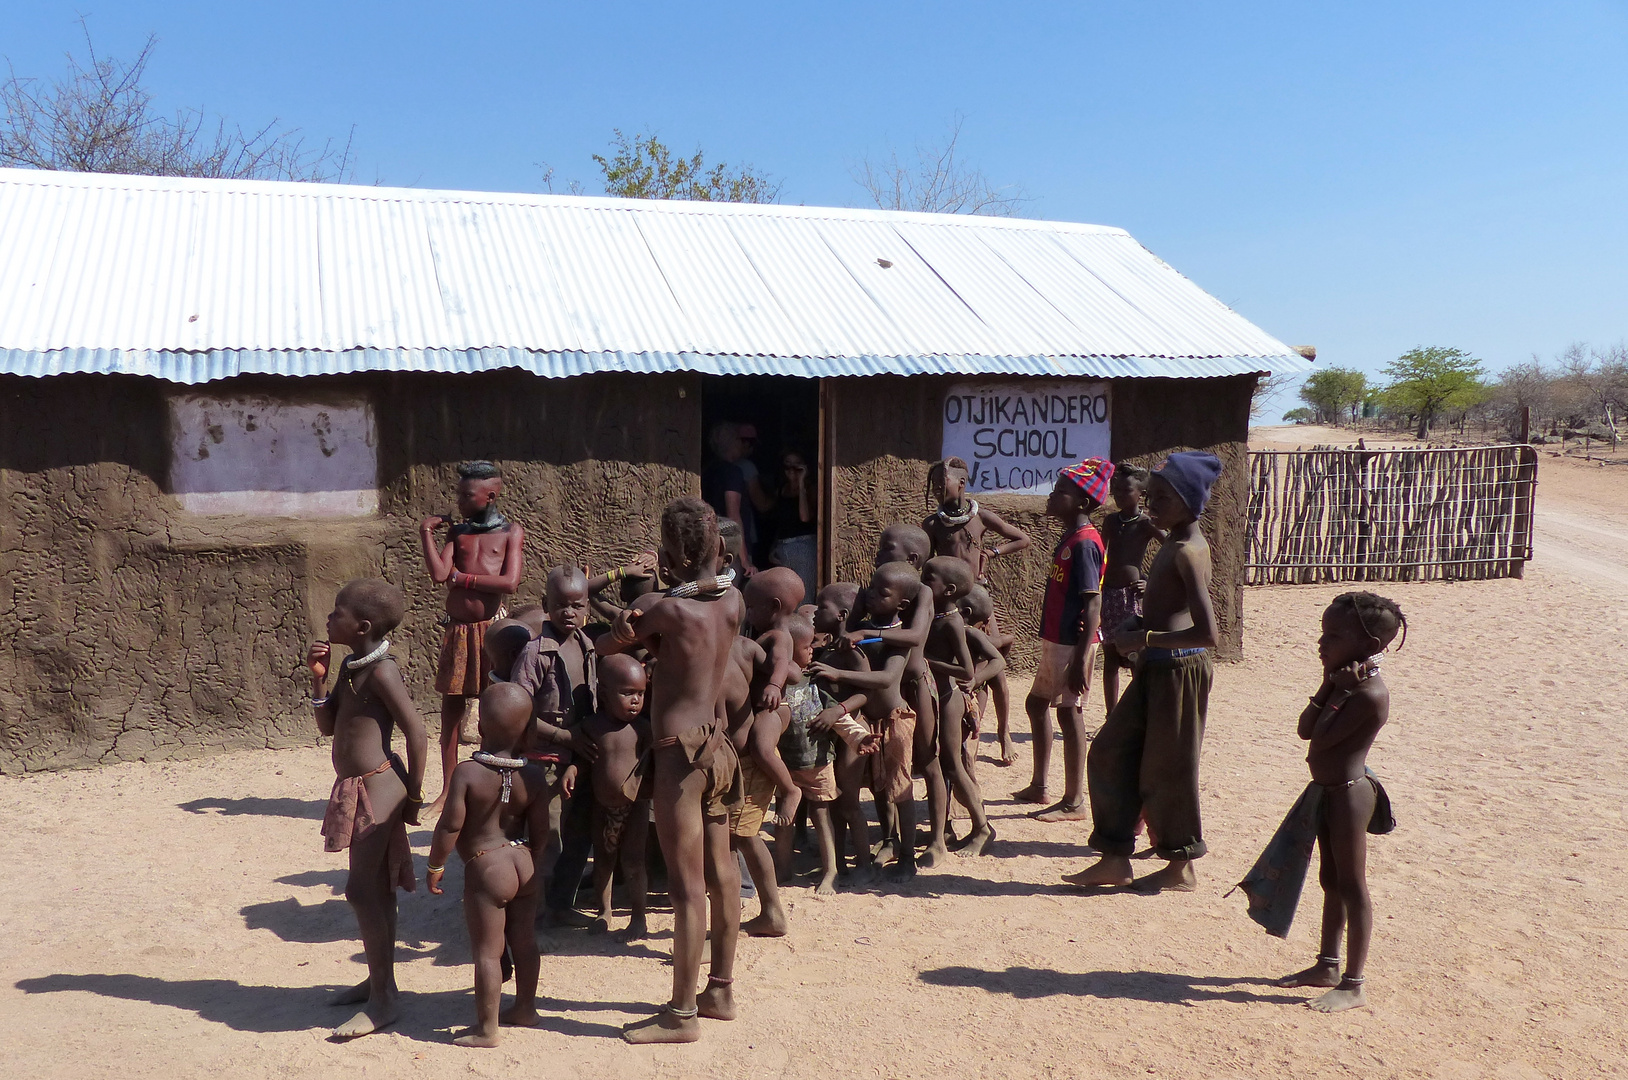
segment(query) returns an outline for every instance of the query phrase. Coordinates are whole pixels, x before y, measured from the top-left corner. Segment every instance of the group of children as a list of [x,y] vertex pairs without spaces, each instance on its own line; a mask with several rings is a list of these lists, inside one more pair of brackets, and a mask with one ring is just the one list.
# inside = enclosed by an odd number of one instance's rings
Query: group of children
[[[678,498],[662,511],[659,549],[595,578],[570,565],[549,572],[544,605],[504,609],[521,576],[521,530],[495,510],[503,477],[489,462],[461,467],[458,515],[426,518],[421,529],[426,566],[449,591],[436,686],[442,694],[442,783],[427,882],[437,894],[452,851],[464,860],[464,906],[475,962],[477,1020],[460,1045],[496,1046],[500,1024],[534,1025],[539,962],[535,920],[607,929],[618,867],[630,910],[627,937],[646,933],[647,830],[653,820],[674,914],[672,996],[664,1009],[623,1030],[629,1042],[693,1042],[701,1018],[734,1019],[733,964],[738,932],[772,937],[788,931],[778,887],[789,879],[797,824],[811,823],[820,856],[816,892],[831,892],[841,877],[906,879],[949,854],[982,855],[995,840],[976,771],[985,706],[992,697],[1003,765],[1013,761],[1004,672],[1010,644],[986,587],[987,561],[1029,547],[1030,537],[966,496],[966,463],[950,457],[931,473],[936,510],[923,522],[883,530],[868,581],[829,584],[810,600],[794,570],[772,567],[743,580],[739,529],[696,498]],[[1210,454],[1174,453],[1155,473],[1094,458],[1062,470],[1045,509],[1062,527],[1044,590],[1040,666],[1026,705],[1034,736],[1034,779],[1013,798],[1046,805],[1053,708],[1065,743],[1064,793],[1037,820],[1092,820],[1097,864],[1064,879],[1082,888],[1193,889],[1192,860],[1204,855],[1196,786],[1217,624],[1209,600],[1209,553],[1198,524],[1221,463]],[[346,896],[357,913],[370,977],[335,1000],[361,1006],[334,1034],[359,1036],[396,1020],[394,889],[415,887],[405,826],[419,823],[429,740],[386,639],[405,613],[401,590],[381,580],[347,584],[309,657],[318,730],[332,737],[336,781],[323,828],[329,850],[351,851]],[[1376,660],[1401,623],[1394,603],[1351,593],[1325,614],[1322,650],[1328,677],[1302,719],[1322,808],[1312,812],[1329,897],[1319,964],[1289,981],[1334,987],[1320,1008],[1362,1005],[1362,965],[1371,924],[1357,822],[1380,790],[1362,765],[1387,708]],[[1101,643],[1108,719],[1092,740],[1080,705]],[[479,750],[457,762],[465,698],[479,697]],[[1142,828],[1166,868],[1135,880],[1129,859]],[[918,845],[914,777],[925,780],[929,821],[925,845]],[[760,913],[741,922],[741,866],[756,888]],[[591,853],[594,913],[579,912],[575,900]],[[332,643],[348,648],[332,693],[325,692]],[[965,808],[969,830],[957,839],[950,824],[951,799]],[[1338,973],[1338,935],[1349,924],[1350,964]],[[1111,496],[1117,507],[1100,534],[1090,518]],[[499,1010],[507,968],[516,982],[513,1006]],[[406,762],[390,750],[394,726],[406,736]],[[877,837],[861,803],[867,787],[874,797]],[[1117,697],[1118,667],[1134,672],[1124,697]],[[705,987],[697,991],[703,948],[711,951]],[[1156,540],[1160,548],[1144,579],[1144,556]]]

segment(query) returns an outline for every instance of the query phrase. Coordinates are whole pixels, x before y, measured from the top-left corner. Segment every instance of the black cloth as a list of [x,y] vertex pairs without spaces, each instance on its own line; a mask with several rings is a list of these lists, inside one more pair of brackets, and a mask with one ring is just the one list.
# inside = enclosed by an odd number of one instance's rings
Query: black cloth
[[751,505],[744,472],[736,462],[718,461],[704,470],[701,479],[702,497],[715,511],[719,518],[728,517],[725,502],[725,494],[732,492],[739,494],[743,523]]
[[[784,540],[796,536],[811,535],[816,532],[816,521],[801,521],[799,513],[799,498],[795,495],[786,495],[783,491],[779,496],[771,512],[775,540]],[[810,499],[810,507],[813,508],[813,503]]]
[[559,828],[561,849],[553,868],[545,899],[546,906],[552,911],[561,911],[573,907],[592,851],[592,815],[594,800],[591,768],[585,766],[579,769],[579,778],[572,795],[562,803]]

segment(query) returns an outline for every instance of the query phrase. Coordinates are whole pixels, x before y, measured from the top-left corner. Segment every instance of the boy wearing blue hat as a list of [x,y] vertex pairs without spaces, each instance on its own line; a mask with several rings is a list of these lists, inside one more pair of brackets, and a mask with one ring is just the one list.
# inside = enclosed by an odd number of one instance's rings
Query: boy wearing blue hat
[[[1140,627],[1131,621],[1113,636],[1113,647],[1123,656],[1136,656],[1131,683],[1095,738],[1086,757],[1093,828],[1089,843],[1102,854],[1098,862],[1063,880],[1080,887],[1135,887],[1139,892],[1192,891],[1197,885],[1191,861],[1205,855],[1198,800],[1198,768],[1212,675],[1208,650],[1217,643],[1217,626],[1209,595],[1211,552],[1197,524],[1222,465],[1214,455],[1200,452],[1173,453],[1152,475],[1148,490],[1148,512],[1155,526],[1169,533],[1149,572]],[[1156,854],[1168,861],[1167,866],[1134,882],[1130,861],[1139,818],[1145,818]]]

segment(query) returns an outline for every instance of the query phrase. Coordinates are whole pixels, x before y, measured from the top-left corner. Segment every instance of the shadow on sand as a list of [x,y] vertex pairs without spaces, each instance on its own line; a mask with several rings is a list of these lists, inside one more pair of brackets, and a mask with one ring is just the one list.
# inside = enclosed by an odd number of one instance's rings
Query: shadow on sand
[[1071,974],[1050,969],[1010,967],[1002,971],[956,966],[921,971],[918,977],[924,982],[938,986],[973,987],[1022,999],[1062,996],[1131,999],[1157,1003],[1186,1004],[1209,1001],[1302,1004],[1304,996],[1256,993],[1246,989],[1221,989],[1252,986],[1273,987],[1274,979],[1258,978],[1196,977],[1171,973],[1099,971]]
[[180,809],[197,814],[277,816],[318,821],[323,819],[327,805],[325,800],[311,800],[283,797],[268,798],[258,797],[229,798],[209,797],[178,804]]

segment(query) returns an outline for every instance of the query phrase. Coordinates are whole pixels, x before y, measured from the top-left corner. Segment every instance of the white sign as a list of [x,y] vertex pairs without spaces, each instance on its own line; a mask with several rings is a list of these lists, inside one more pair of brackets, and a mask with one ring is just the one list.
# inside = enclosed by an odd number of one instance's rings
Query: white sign
[[367,516],[376,512],[378,504],[375,427],[371,407],[363,400],[300,404],[257,395],[220,396],[197,393],[171,397],[171,457],[170,488],[186,511],[199,514],[248,514],[293,517]]
[[1110,403],[1108,383],[1068,380],[1051,382],[1028,381],[1008,384],[965,384],[952,387],[943,403],[943,457],[960,457],[969,465],[968,493],[999,492],[1046,495],[1054,485],[1058,470],[1090,457],[1110,457]]

